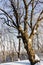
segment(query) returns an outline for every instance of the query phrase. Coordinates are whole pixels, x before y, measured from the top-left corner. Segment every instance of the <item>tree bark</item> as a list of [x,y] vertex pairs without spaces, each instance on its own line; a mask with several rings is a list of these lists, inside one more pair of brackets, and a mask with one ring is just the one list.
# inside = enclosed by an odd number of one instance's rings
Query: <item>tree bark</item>
[[25,36],[23,41],[24,43],[24,45],[28,55],[28,58],[31,64],[32,65],[37,64],[35,63],[39,62],[39,60],[35,60],[35,52],[33,48],[32,47],[32,39],[28,37],[28,34],[26,33],[23,35]]
[[30,61],[31,65],[34,65],[35,61],[35,52],[33,48],[32,47],[32,42],[29,42],[28,40],[27,45],[27,50],[28,58]]

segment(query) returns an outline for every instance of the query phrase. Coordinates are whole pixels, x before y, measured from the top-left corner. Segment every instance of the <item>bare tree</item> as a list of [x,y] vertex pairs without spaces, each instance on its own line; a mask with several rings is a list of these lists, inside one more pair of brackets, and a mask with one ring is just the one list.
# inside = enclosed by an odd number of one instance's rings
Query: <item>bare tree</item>
[[[18,24],[20,25],[20,13],[19,9],[20,11],[19,7],[20,9],[20,5],[19,1],[21,0],[17,0],[17,6],[18,12],[19,10],[18,17],[18,22],[19,20]],[[18,52],[18,59],[20,59],[20,48],[21,38],[19,38],[19,39],[18,43],[19,41]],[[20,36],[20,32],[18,30],[18,36]]]
[[[40,24],[43,18],[43,15],[42,14],[43,14],[43,10],[42,10],[39,12],[40,13],[39,16],[37,16],[37,20],[36,21],[33,21],[33,19],[36,13],[36,10],[38,10],[36,9],[38,6],[37,6],[39,3],[43,3],[43,2],[39,1],[39,0],[30,0],[29,2],[28,0],[23,0],[22,1],[20,0],[19,4],[20,3],[19,11],[18,10],[17,6],[14,4],[17,3],[18,1],[15,0],[9,0],[11,4],[11,6],[13,11],[13,16],[14,16],[15,20],[7,12],[0,8],[1,11],[4,12],[5,16],[8,17],[7,21],[5,21],[6,24],[11,27],[12,27],[18,30],[18,32],[20,32],[21,35],[17,36],[17,38],[21,38],[23,40],[24,46],[26,50],[28,55],[28,58],[30,60],[31,65],[33,65],[40,61],[39,60],[35,60],[35,52],[32,46],[32,40],[34,35],[36,34],[38,28],[40,23]],[[20,2],[24,2],[22,3],[24,5],[21,7],[21,3]],[[29,29],[31,29],[31,33],[28,32]],[[29,7],[31,7],[30,11],[29,11]],[[20,21],[19,21],[19,17],[20,17]],[[20,14],[19,14],[19,11],[20,11]],[[35,24],[33,22],[35,22]],[[23,19],[21,20],[21,19]],[[24,23],[22,24],[22,23]],[[25,25],[23,26],[23,25]],[[16,2],[15,2],[16,1]],[[35,10],[35,11],[34,11]],[[9,20],[10,19],[10,20]],[[20,24],[19,23],[20,23]],[[34,25],[33,25],[34,24]]]

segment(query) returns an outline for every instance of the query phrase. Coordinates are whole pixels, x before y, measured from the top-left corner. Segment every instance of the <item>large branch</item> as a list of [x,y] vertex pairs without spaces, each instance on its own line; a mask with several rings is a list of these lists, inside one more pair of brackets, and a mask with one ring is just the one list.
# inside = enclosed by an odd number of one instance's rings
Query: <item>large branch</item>
[[35,24],[29,37],[32,38],[35,33],[34,34],[34,30],[37,30],[39,26],[39,24],[43,18],[42,16],[40,19],[40,17],[43,13],[43,9],[42,11],[38,17],[37,22]]
[[10,18],[10,19],[12,22],[10,23],[14,23],[13,24],[17,29],[16,23],[15,25],[13,18],[12,20],[11,16],[9,16],[9,14],[4,10],[0,8],[1,11],[5,13],[6,16]]
[[30,3],[29,1],[28,6],[30,5],[32,1],[30,0]]
[[43,1],[41,1],[39,0],[39,3],[43,4]]
[[25,11],[24,23],[24,31],[27,32],[28,30],[28,23],[27,25],[28,19],[28,6],[26,2],[26,0],[23,0]]
[[34,10],[37,5],[39,0],[37,0],[35,6],[34,4],[34,0],[30,0],[32,1],[31,5],[32,4],[31,16],[30,21],[30,27],[32,31],[32,23],[34,12]]
[[[2,24],[7,23],[6,19],[4,17],[0,17],[1,20],[4,20],[4,23]],[[8,26],[10,26],[9,23]]]
[[40,0],[37,0],[35,6],[34,4],[33,11],[37,5],[39,1]]
[[14,3],[13,0],[10,0],[11,5],[13,9],[14,15],[16,19],[16,23],[18,27],[19,26],[18,21],[18,13]]
[[[1,11],[4,12],[7,17],[9,17],[13,24],[17,29],[18,30],[19,30],[22,35],[24,32],[21,26],[17,27],[17,26],[14,22],[12,18],[9,16],[7,12],[0,8]],[[8,23],[6,24],[9,26],[10,26]]]
[[32,24],[33,16],[34,8],[33,10],[34,4],[34,0],[33,1],[31,0],[32,2],[32,8],[31,12],[30,23],[30,27],[32,31]]
[[27,6],[26,0],[23,0],[25,6]]

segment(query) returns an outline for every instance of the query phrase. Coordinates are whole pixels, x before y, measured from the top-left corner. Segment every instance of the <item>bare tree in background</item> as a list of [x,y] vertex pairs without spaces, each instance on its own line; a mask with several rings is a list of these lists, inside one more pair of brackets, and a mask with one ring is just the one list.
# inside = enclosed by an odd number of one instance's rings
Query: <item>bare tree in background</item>
[[[17,9],[19,13],[18,16],[18,24],[20,24],[20,16],[19,5],[20,5],[19,0],[17,0]],[[19,39],[18,43],[19,41],[18,50],[18,60],[20,60],[20,43],[21,39],[19,37],[18,41]],[[20,32],[18,30],[18,35],[20,35]]]
[[[14,16],[15,20],[5,11],[3,9],[0,8],[1,11],[4,12],[5,16],[7,16],[8,17],[8,19],[10,19],[10,20],[7,20],[7,22],[6,23],[8,26],[12,27],[18,30],[18,32],[20,32],[21,35],[17,36],[18,38],[21,38],[23,40],[24,46],[26,50],[28,55],[28,58],[30,60],[31,65],[33,65],[40,61],[39,60],[35,60],[35,52],[34,49],[32,48],[32,39],[33,39],[33,37],[37,31],[37,30],[41,21],[43,20],[43,16],[42,15],[43,14],[43,10],[41,10],[39,16],[37,16],[37,20],[34,21],[36,23],[33,25],[33,19],[34,18],[33,15],[35,16],[34,14],[35,14],[34,10],[37,8],[37,6],[39,3],[43,3],[43,2],[39,1],[39,0],[30,0],[29,2],[28,0],[22,0],[22,1],[20,0],[19,4],[20,3],[19,11],[18,11],[17,5],[14,5],[17,4],[18,1],[15,0],[9,0],[11,4],[11,6],[13,11],[13,16]],[[31,30],[31,33],[29,33],[29,28]],[[23,6],[21,7],[21,2],[24,3],[22,4]],[[29,7],[31,7],[30,12],[29,12]],[[20,21],[19,21],[19,17],[20,17]],[[21,11],[19,12],[19,11]],[[23,23],[23,24],[22,24]]]

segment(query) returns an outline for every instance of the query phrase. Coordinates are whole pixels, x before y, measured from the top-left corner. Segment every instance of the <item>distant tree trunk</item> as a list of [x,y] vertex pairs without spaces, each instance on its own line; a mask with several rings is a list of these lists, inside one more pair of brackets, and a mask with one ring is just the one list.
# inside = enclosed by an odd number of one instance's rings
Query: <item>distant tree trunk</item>
[[1,62],[5,62],[5,55],[3,50],[3,54],[2,59],[3,61]]
[[[20,59],[20,46],[21,40],[22,39],[18,38],[18,43],[19,41],[18,48],[18,54],[17,52],[18,56],[18,59]],[[18,32],[18,37],[20,34],[20,32]]]
[[[18,18],[18,23],[20,26],[20,16],[19,18],[20,15],[19,6],[20,8],[19,4],[20,6],[19,1],[21,0],[17,0],[17,10],[19,11]],[[18,52],[18,57],[20,60],[20,47],[21,39],[19,37],[19,41]],[[20,35],[20,31],[18,31],[18,35]]]
[[[20,47],[21,39],[19,37],[19,41],[18,52],[18,57],[20,60]],[[20,33],[19,32],[19,34],[20,34]]]

